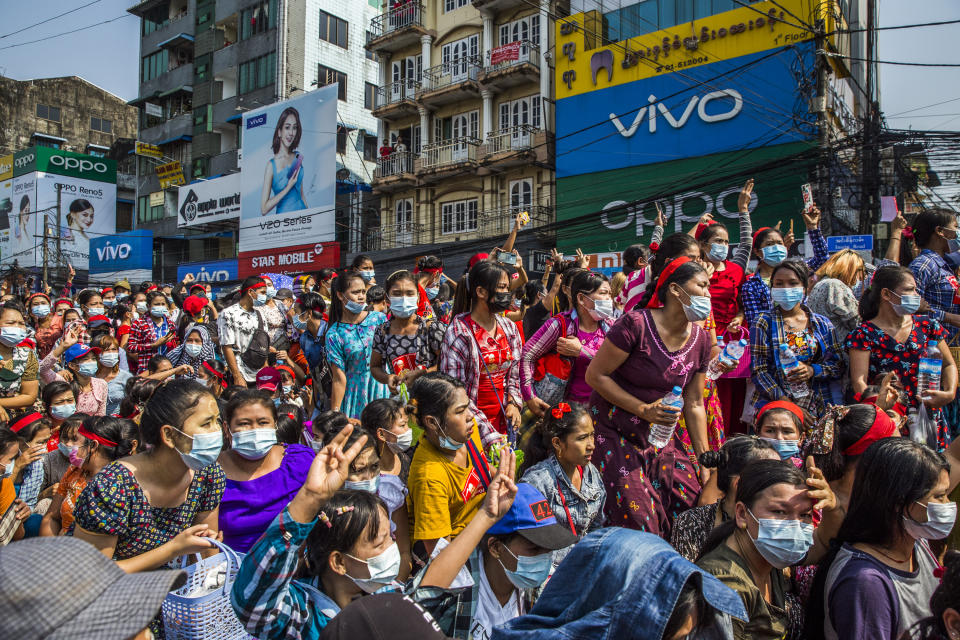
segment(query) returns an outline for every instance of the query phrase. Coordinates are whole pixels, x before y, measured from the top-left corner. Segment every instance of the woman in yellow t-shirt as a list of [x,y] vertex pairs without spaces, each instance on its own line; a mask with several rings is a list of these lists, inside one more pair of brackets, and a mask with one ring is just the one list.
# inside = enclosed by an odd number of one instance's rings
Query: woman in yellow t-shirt
[[424,430],[410,467],[408,481],[408,509],[414,551],[423,557],[430,555],[441,538],[450,540],[462,531],[480,507],[491,473],[483,452],[474,416],[469,407],[470,402],[462,382],[442,373],[432,372],[419,377],[410,391],[418,424]]
[[[12,508],[14,512],[17,523],[13,539],[17,540],[23,537],[24,533],[22,523],[31,513],[30,508],[21,500],[17,499],[12,477],[16,460],[20,453],[21,440],[16,434],[5,426],[0,426],[0,519]],[[8,540],[0,540],[0,546],[5,545]]]

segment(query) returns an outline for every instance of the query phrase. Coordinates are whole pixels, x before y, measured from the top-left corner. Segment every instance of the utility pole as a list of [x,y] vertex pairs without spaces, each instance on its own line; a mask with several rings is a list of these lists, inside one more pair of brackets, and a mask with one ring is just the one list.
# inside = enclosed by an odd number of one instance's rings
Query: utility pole
[[61,193],[62,185],[58,184],[57,187],[57,208],[56,212],[57,216],[57,226],[56,245],[57,259],[58,275],[62,267],[62,255],[61,248],[62,226],[60,211],[61,201]]
[[876,34],[876,0],[867,0],[866,60],[866,79],[867,109],[863,132],[862,161],[862,179],[863,191],[860,198],[860,210],[859,233],[869,233],[874,223],[878,222],[879,200],[879,142],[880,120],[879,107],[876,88],[875,60],[876,50],[875,44]]
[[830,125],[827,115],[827,84],[828,62],[826,54],[827,40],[825,36],[826,25],[823,19],[817,19],[814,24],[815,28],[816,58],[815,62],[817,75],[816,86],[815,108],[817,116],[818,131],[819,161],[816,169],[817,175],[817,188],[816,197],[824,214],[823,219],[832,223],[833,201],[829,177],[833,159],[830,152]]
[[[42,211],[43,217],[42,216],[43,232],[42,238],[43,244],[42,252],[43,268],[43,281],[45,285],[49,282],[49,270],[48,266],[49,262],[48,257],[48,231],[49,225],[47,215],[47,211]],[[59,188],[58,190],[58,206],[59,204]]]

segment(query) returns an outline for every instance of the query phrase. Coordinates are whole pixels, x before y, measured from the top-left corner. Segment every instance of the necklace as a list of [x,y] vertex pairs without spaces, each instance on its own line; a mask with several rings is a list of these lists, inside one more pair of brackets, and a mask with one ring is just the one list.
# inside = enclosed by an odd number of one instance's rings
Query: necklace
[[910,561],[913,552],[905,559],[901,560],[885,552],[878,546],[873,544],[865,543],[872,549],[885,557],[895,563],[900,564],[908,564]]

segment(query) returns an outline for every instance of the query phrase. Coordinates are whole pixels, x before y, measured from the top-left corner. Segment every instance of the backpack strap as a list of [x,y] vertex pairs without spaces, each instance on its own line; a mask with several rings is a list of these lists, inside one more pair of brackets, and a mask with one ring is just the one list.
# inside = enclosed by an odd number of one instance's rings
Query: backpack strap
[[468,455],[472,465],[476,470],[482,487],[486,491],[492,479],[491,473],[489,467],[485,458],[472,439],[468,439],[465,444]]

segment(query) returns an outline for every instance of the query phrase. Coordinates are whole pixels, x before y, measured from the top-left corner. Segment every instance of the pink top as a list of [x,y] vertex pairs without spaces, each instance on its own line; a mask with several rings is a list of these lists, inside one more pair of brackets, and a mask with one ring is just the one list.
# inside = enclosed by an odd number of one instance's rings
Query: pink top
[[639,303],[646,290],[648,270],[646,267],[633,272],[628,276],[627,281],[620,293],[615,297],[615,302],[620,305],[625,312],[633,310],[635,306]]
[[592,387],[586,382],[585,377],[586,370],[604,340],[606,333],[603,325],[599,324],[597,329],[592,333],[577,329],[577,336],[582,345],[581,354],[574,361],[567,397],[575,402],[588,403],[592,392]]
[[[90,379],[91,387],[89,391],[83,391],[78,395],[76,410],[79,413],[102,416],[106,415],[106,410],[108,391],[108,385],[106,381],[100,378],[94,377]],[[45,385],[57,380],[66,381],[59,373],[54,370],[57,360],[51,352],[39,363],[39,376]]]

